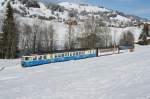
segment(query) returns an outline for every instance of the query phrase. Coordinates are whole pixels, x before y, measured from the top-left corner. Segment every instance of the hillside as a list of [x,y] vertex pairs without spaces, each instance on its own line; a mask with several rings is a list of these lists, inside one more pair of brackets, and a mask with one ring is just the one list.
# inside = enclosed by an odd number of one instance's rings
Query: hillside
[[[84,26],[82,25],[89,19],[94,17],[95,21],[99,24],[103,24],[103,26],[107,26],[110,30],[110,33],[114,40],[114,35],[116,35],[116,38],[117,42],[118,42],[122,33],[122,32],[130,30],[134,34],[135,38],[136,42],[137,41],[141,32],[141,28],[137,27],[134,26],[140,23],[138,22],[142,22],[147,21],[142,18],[124,14],[124,13],[116,11],[102,7],[95,6],[84,4],[78,4],[66,2],[62,2],[55,4],[53,3],[45,4],[41,2],[37,2],[36,0],[14,0],[10,1],[15,13],[15,17],[20,25],[28,24],[32,27],[36,20],[37,21],[42,21],[41,26],[41,27],[45,27],[49,24],[53,25],[55,31],[57,35],[56,40],[59,47],[64,45],[65,40],[65,36],[68,31],[68,25],[67,23],[69,19],[70,21],[70,17],[78,23],[74,26],[74,31],[77,36],[85,30],[81,30]],[[6,6],[8,1],[2,0],[0,2],[0,20],[3,19],[3,15],[4,15],[6,10]],[[1,32],[1,27],[2,23],[0,23],[0,30]]]
[[94,58],[82,60],[75,61],[71,61],[59,63],[49,64],[36,67],[28,68],[21,68],[20,60],[0,60],[0,69],[3,65],[5,68],[0,73],[0,98],[3,99],[61,99],[148,99],[150,96],[150,84],[149,86],[150,81],[149,77],[150,73],[150,65],[149,67],[150,61],[149,59],[150,53],[149,54],[150,46],[136,46],[135,52],[131,53],[127,52],[127,51],[121,54],[109,56],[105,56]]
[[[66,2],[61,2],[57,4],[51,4],[51,6],[47,6],[43,3],[42,2],[38,2],[35,0],[15,0],[11,1],[11,2],[15,12],[16,13],[23,17],[29,17],[31,18],[38,17],[41,19],[53,20],[57,20],[61,22],[63,22],[69,19],[68,13],[74,12],[76,19],[76,20],[80,21],[86,19],[90,16],[94,16],[95,18],[100,19],[106,23],[108,25],[113,25],[115,26],[119,24],[119,25],[121,24],[126,26],[130,26],[138,23],[139,22],[147,21],[145,19],[138,17],[125,14],[121,12],[115,11],[102,7],[94,6],[83,4],[78,4]],[[6,6],[8,1],[2,0],[0,2],[0,13],[4,13],[6,9]]]

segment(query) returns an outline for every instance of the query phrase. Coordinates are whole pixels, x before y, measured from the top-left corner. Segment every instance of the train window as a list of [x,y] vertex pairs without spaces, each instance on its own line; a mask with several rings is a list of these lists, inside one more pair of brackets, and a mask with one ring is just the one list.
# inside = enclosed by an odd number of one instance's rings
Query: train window
[[57,58],[57,55],[55,53],[55,58]]
[[50,54],[46,56],[48,60],[49,59],[51,58],[51,55]]
[[29,57],[25,57],[25,60],[30,60],[30,58]]
[[42,60],[42,56],[39,56],[39,60]]
[[76,52],[76,56],[78,56],[78,52]]
[[79,55],[81,55],[81,52],[79,52]]
[[84,54],[87,54],[88,52],[89,51],[84,51]]
[[54,58],[54,56],[55,55],[51,54],[51,58]]
[[36,55],[34,58],[33,56],[33,60],[37,60],[37,59]]
[[78,52],[78,55],[80,55],[80,52]]
[[61,54],[58,54],[58,57],[61,57]]
[[89,50],[89,54],[91,54],[91,50]]
[[93,50],[93,53],[96,53],[96,50]]
[[89,54],[89,50],[85,52],[87,53],[85,54]]
[[54,58],[54,55],[52,54],[50,54],[50,58]]
[[67,52],[66,54],[65,52],[65,56],[68,56]]
[[62,57],[64,57],[64,54],[62,54]]
[[90,50],[89,53],[92,54],[92,50]]
[[70,53],[70,56],[72,56],[72,53]]
[[84,50],[83,52],[82,50],[82,54],[85,54]]
[[90,54],[92,54],[92,50],[90,50]]
[[44,54],[43,59],[47,59],[47,56],[45,55]]
[[75,54],[77,53],[73,52],[73,56],[77,55]]

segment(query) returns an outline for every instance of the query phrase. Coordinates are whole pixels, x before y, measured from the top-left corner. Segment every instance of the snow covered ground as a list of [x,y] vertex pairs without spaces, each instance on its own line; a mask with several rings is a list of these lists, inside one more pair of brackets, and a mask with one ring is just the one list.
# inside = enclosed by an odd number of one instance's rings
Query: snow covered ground
[[67,9],[73,9],[78,10],[79,13],[83,11],[92,12],[109,12],[111,11],[105,8],[101,8],[96,6],[84,5],[72,3],[66,2],[62,2],[60,3],[59,4],[59,5],[65,7]]
[[150,46],[136,46],[135,52],[131,53],[129,52],[125,52],[121,54],[112,55],[110,56],[106,56],[75,61],[71,61],[51,64],[38,66],[39,67],[23,68],[20,65],[20,60],[0,60],[0,67],[6,66],[0,73],[0,99],[150,99]]

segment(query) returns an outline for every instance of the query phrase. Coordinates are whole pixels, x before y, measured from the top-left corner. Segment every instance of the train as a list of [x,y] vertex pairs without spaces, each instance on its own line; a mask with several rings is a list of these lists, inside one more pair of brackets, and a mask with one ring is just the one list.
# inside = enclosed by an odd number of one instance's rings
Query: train
[[[99,49],[80,49],[76,50],[62,51],[48,52],[50,53],[40,54],[34,54],[26,56],[22,56],[21,61],[21,65],[24,67],[29,67],[41,65],[46,64],[52,63],[61,62],[72,60],[78,60],[87,58],[98,57],[100,52],[105,52],[105,50],[102,50],[102,51]],[[110,51],[111,51],[111,54],[113,49],[109,49],[110,50],[106,49],[108,53]]]
[[120,53],[120,50],[125,50],[129,49],[130,53],[132,50],[133,52],[134,46],[117,46],[115,47],[105,48],[101,48],[87,49],[87,48],[71,50],[61,50],[53,51],[45,53],[39,54],[33,54],[29,55],[23,56],[22,55],[21,62],[22,67],[29,67],[41,65],[46,64],[52,63],[61,62],[72,60],[78,60],[88,58],[96,57],[115,54],[118,53]]

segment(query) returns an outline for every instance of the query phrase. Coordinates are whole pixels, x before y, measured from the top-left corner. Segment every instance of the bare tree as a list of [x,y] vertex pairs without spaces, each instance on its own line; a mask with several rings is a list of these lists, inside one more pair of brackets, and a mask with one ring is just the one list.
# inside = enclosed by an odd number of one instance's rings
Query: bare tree
[[56,44],[55,37],[56,39],[56,34],[52,25],[50,24],[44,25],[46,24],[45,21],[43,21],[36,19],[35,21],[34,19],[34,24],[32,25],[25,24],[21,27],[20,34],[20,42],[19,44],[23,55],[24,54],[30,53],[45,52],[52,51],[56,49]]
[[41,36],[41,32],[42,32],[40,24],[42,24],[42,20],[35,19],[34,22],[34,23],[32,27],[32,31],[33,43],[33,53],[35,53],[41,49],[39,49],[41,46],[41,42],[40,44]]
[[47,51],[52,51],[56,49],[56,35],[55,31],[53,27],[53,25],[49,24],[47,28],[46,26],[44,30],[45,32],[44,31],[45,39],[45,43]]
[[96,45],[98,38],[97,36],[98,24],[96,24],[96,22],[94,18],[94,17],[90,18],[84,23],[84,31],[81,38],[80,39],[81,47],[84,48],[95,48],[96,46]]
[[134,36],[131,31],[126,31],[128,32],[123,32],[123,36],[122,34],[121,38],[119,42],[119,45],[124,46],[134,46]]
[[110,30],[109,28],[104,26],[103,23],[104,22],[96,22],[99,20],[95,20],[93,16],[92,18],[88,19],[84,24],[84,32],[80,35],[83,35],[79,38],[78,39],[82,48],[95,48],[100,47],[98,48],[102,47],[106,47],[110,46],[112,42],[111,37]]
[[32,47],[33,48],[32,44],[33,46],[32,37],[32,30],[30,25],[26,24],[24,24],[21,28],[20,32],[20,36],[19,39],[20,37],[19,43],[20,49],[22,53],[23,54],[32,52],[31,51]]
[[68,31],[66,35],[65,36],[65,49],[69,49],[68,50],[76,48],[75,47],[75,32],[74,27],[72,23],[69,23],[68,27]]
[[102,36],[104,40],[104,43],[106,48],[110,46],[112,46],[112,37],[110,33],[110,29],[107,27],[102,27]]

